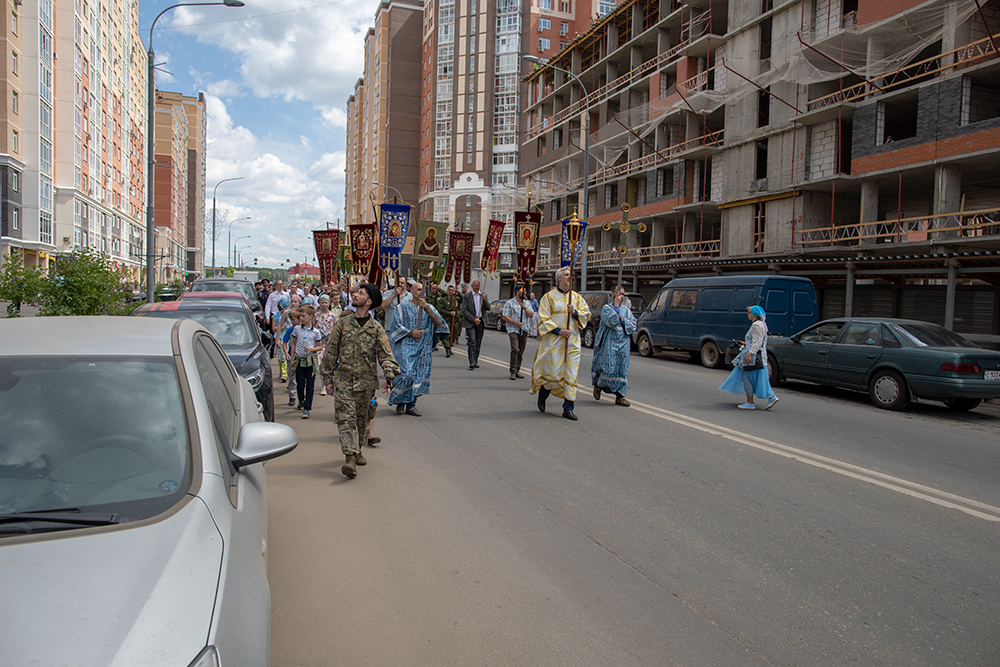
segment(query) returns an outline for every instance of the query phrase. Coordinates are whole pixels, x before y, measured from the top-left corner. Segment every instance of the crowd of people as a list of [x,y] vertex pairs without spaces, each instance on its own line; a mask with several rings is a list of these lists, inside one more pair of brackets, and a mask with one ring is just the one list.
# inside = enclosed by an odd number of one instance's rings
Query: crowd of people
[[[286,383],[290,402],[308,419],[313,405],[315,376],[322,375],[320,395],[333,395],[339,441],[346,460],[341,472],[350,479],[357,476],[357,467],[367,464],[361,447],[381,441],[373,434],[381,367],[389,403],[398,414],[419,417],[417,399],[430,391],[434,351],[441,345],[449,359],[464,328],[470,372],[478,369],[486,318],[492,307],[478,280],[463,286],[430,284],[426,295],[422,281],[397,275],[393,288],[383,291],[369,283],[312,285],[294,280],[257,283],[258,295],[273,337],[281,382]],[[555,287],[538,300],[523,284],[515,285],[513,297],[505,302],[501,315],[510,343],[509,379],[525,379],[521,371],[527,337],[540,338],[531,371],[530,392],[537,395],[537,408],[544,413],[549,395],[562,399],[562,417],[577,422],[575,407],[583,333],[592,315],[581,293],[572,290],[572,272],[567,266],[555,272]],[[604,394],[614,395],[616,405],[630,407],[627,394],[631,338],[637,324],[621,285],[614,285],[609,302],[602,307],[591,366],[591,383],[596,401]],[[769,401],[764,409],[770,409],[778,400],[769,386],[766,371],[758,367],[766,354],[766,315],[758,305],[747,310],[751,326],[733,372],[720,389],[746,395],[747,401],[738,408],[754,409],[754,395]]]

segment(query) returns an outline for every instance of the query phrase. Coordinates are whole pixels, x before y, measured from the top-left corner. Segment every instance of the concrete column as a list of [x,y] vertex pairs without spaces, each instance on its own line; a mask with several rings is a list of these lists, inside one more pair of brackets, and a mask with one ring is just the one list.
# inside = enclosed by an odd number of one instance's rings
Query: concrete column
[[855,266],[853,262],[847,262],[847,277],[845,289],[845,304],[844,317],[853,317],[853,300],[855,281]]
[[666,245],[666,225],[664,221],[659,219],[656,219],[650,222],[651,228],[651,245],[654,247]]
[[[875,224],[878,219],[878,209],[879,189],[877,181],[867,180],[862,180],[861,187],[860,221],[862,224],[862,231],[863,235],[871,235],[875,233]],[[861,245],[875,244],[876,238],[866,238],[861,241]]]
[[950,330],[954,330],[954,319],[956,298],[957,286],[957,270],[959,265],[958,260],[952,258],[948,260],[947,286],[945,310],[945,320],[944,327]]
[[[662,28],[659,28],[657,32],[657,50],[658,54],[662,54],[668,51],[672,48],[672,42],[669,31]],[[670,4],[665,2],[662,6],[667,7],[667,11],[661,14],[661,16],[665,16],[671,12],[669,10]]]
[[[961,168],[957,165],[944,164],[935,167],[935,189],[933,199],[933,214],[938,215],[943,214],[958,213],[961,207]],[[953,221],[946,218],[935,219],[934,228],[944,228],[956,226]],[[934,238],[952,238],[957,237],[957,231],[935,233]]]
[[698,221],[696,215],[693,213],[683,213],[683,221],[682,242],[687,243],[697,241],[697,225]]
[[600,286],[601,291],[607,291],[607,274],[606,270],[602,269],[601,272],[601,288]]

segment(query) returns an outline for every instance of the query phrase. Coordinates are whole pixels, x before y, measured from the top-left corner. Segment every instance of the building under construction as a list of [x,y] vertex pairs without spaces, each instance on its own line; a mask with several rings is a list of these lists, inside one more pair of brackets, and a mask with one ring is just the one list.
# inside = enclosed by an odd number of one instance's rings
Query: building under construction
[[[890,315],[935,321],[984,341],[1000,341],[1000,66],[994,33],[1000,32],[1000,0],[793,0],[696,1],[626,0],[527,77],[521,171],[544,215],[543,267],[558,266],[559,221],[576,212],[587,219],[586,258],[576,271],[590,290],[610,286],[623,263],[627,287],[650,294],[674,276],[731,273],[780,273],[810,277],[817,285],[822,316]],[[624,203],[631,231],[621,234]],[[589,162],[582,159],[589,138]]]

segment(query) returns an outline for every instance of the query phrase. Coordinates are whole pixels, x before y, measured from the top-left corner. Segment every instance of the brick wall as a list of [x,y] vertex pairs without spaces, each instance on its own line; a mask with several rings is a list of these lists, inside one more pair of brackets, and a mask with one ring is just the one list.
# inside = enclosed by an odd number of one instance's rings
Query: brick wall
[[811,129],[809,137],[808,154],[808,179],[822,179],[831,177],[836,174],[837,160],[838,125],[836,120],[814,126]]
[[859,0],[858,7],[858,21],[859,25],[865,25],[883,20],[898,15],[923,3],[926,0]]

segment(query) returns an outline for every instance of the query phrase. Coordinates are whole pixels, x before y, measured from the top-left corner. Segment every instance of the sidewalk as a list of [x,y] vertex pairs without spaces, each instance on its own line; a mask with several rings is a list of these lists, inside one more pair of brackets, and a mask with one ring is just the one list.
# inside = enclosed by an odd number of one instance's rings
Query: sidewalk
[[[38,313],[39,307],[24,303],[21,307],[21,317],[35,317]],[[4,301],[0,301],[0,318],[6,318],[7,308],[9,302]]]

